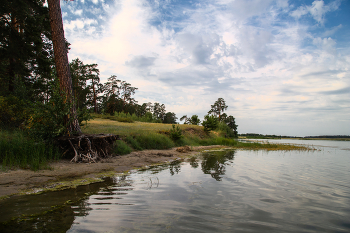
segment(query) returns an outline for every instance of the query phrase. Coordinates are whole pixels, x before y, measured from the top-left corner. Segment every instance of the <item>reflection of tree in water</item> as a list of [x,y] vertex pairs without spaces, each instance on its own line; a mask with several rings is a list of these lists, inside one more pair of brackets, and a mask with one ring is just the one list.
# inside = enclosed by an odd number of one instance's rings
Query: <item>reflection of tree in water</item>
[[227,151],[218,151],[203,153],[203,158],[201,164],[202,170],[205,174],[209,174],[215,179],[220,182],[224,173],[225,175],[227,162],[231,160],[231,162],[234,158],[235,151],[233,150],[229,150]]
[[181,161],[174,161],[170,163],[169,167],[170,173],[172,176],[176,173],[177,174],[180,172],[181,168]]
[[189,160],[191,167],[196,168],[199,166],[198,162],[195,156],[194,156],[189,159]]
[[60,232],[64,232],[68,231],[73,223],[74,219],[74,212],[70,206],[65,206],[51,212],[40,215],[34,216],[21,217],[20,219],[15,219],[10,221],[6,223],[0,223],[0,232]]
[[[59,206],[56,206],[45,212],[32,215],[22,216],[9,221],[0,223],[0,232],[66,232],[71,228],[76,216],[87,216],[91,209],[88,199],[91,195],[98,193],[101,189],[106,188],[114,184],[113,179],[106,179],[106,181],[102,183],[95,183],[83,186],[79,186],[75,189],[65,190],[58,192],[53,192],[49,195],[61,195],[66,196],[68,194],[71,200],[66,200],[66,203]],[[48,202],[47,198],[56,198],[52,196],[46,197],[41,201]],[[121,183],[125,180],[125,176],[120,179]]]

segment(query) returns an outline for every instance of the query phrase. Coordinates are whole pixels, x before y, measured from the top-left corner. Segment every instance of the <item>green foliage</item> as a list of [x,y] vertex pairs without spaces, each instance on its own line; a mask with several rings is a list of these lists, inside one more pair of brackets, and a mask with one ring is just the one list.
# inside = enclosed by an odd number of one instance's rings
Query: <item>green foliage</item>
[[35,141],[27,137],[24,132],[18,131],[8,131],[0,130],[0,162],[5,168],[18,167],[26,169],[29,168],[33,170],[43,169],[48,167],[47,162],[58,159],[59,155],[59,148],[52,144],[48,144],[41,141]]
[[167,112],[164,117],[163,122],[163,123],[170,124],[176,124],[176,122],[177,118],[175,113],[171,112]]
[[45,85],[43,80],[51,71],[53,62],[52,59],[53,52],[51,39],[51,30],[50,26],[48,8],[44,6],[41,0],[7,0],[0,3],[0,59],[0,95],[5,96],[11,94],[13,95],[20,94],[19,89],[23,89],[23,84],[28,91],[24,97],[31,100],[38,99],[43,92],[35,90]]
[[204,125],[204,129],[206,132],[210,132],[209,131],[217,129],[218,125],[219,125],[219,121],[217,117],[213,115],[205,115],[204,120],[202,123],[203,127]]
[[162,134],[154,133],[147,133],[149,134],[138,135],[137,134],[136,139],[141,147],[144,149],[169,149],[175,146],[174,142],[168,137]]
[[114,153],[118,155],[123,155],[128,154],[132,152],[132,150],[125,142],[121,140],[117,140],[114,144],[113,147],[114,145]]
[[153,116],[151,112],[146,112],[145,115],[139,118],[139,121],[144,122],[154,122]]
[[[53,89],[53,93],[50,99],[47,103],[43,103],[39,102],[34,104],[33,112],[27,124],[27,128],[30,134],[35,138],[39,138],[45,140],[51,140],[57,136],[62,135],[67,133],[67,129],[66,125],[69,125],[74,118],[70,117],[69,122],[65,122],[66,120],[66,116],[71,114],[71,103],[67,102],[65,97],[60,94],[59,85],[57,81],[55,83],[55,88]],[[87,121],[92,117],[85,111],[80,111],[78,114],[78,120],[80,124],[83,120]]]
[[153,117],[161,122],[162,122],[164,118],[166,113],[165,106],[166,105],[155,102],[153,106]]
[[145,116],[140,117],[133,113],[133,114],[126,113],[122,112],[114,112],[112,115],[108,114],[92,114],[92,117],[97,118],[108,119],[121,122],[125,122],[132,123],[136,121],[142,122],[157,123],[161,123],[161,121],[153,118],[152,113],[148,112],[144,115]]
[[191,118],[188,118],[187,115],[185,115],[181,117],[180,120],[180,121],[184,120],[184,124],[199,125],[201,121],[200,120],[198,116],[199,115],[192,115]]
[[182,132],[178,124],[176,127],[173,123],[172,128],[173,129],[170,129],[169,133],[171,140],[172,138],[175,142],[176,141],[182,138],[183,137]]
[[139,143],[135,138],[135,137],[130,135],[126,137],[125,141],[130,145],[136,150],[143,150],[143,149]]
[[199,115],[192,115],[190,121],[191,124],[194,125],[199,125],[201,121],[200,120],[198,116]]
[[127,118],[126,117],[122,118],[118,118],[117,121],[122,122],[133,123],[134,122],[131,118]]
[[[234,117],[230,115],[231,116],[226,117],[224,120],[225,124],[229,127],[231,131],[230,130],[230,135],[233,135],[231,136],[229,137],[238,137],[238,133],[237,131],[238,125],[236,125],[235,120],[235,118]],[[233,131],[233,134],[232,133]]]
[[224,99],[222,98],[218,98],[218,99],[212,106],[211,104],[211,109],[208,113],[208,114],[212,114],[216,115],[220,120],[221,118],[221,114],[229,107],[226,104]]
[[237,137],[237,133],[229,127],[226,123],[222,122],[220,122],[218,126],[218,130],[222,133],[223,133],[224,138],[225,137]]
[[26,121],[29,117],[29,112],[28,105],[25,101],[18,98],[14,96],[10,96],[6,97],[0,96],[0,127],[5,128],[17,128]]
[[151,132],[153,133],[141,134],[142,135],[127,136],[125,140],[128,144],[132,146],[135,150],[154,149],[169,149],[175,146],[174,142],[168,137],[164,135]]

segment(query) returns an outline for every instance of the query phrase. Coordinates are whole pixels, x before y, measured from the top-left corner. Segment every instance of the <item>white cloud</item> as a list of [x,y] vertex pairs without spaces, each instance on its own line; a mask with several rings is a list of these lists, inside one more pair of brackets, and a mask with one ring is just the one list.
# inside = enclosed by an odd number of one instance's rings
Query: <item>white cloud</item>
[[343,26],[341,23],[340,25],[333,27],[330,29],[325,31],[322,36],[324,37],[328,37],[332,35],[343,27]]
[[[197,114],[202,118],[218,97],[223,97],[229,106],[228,114],[236,117],[240,132],[249,132],[251,124],[258,128],[259,122],[249,123],[243,119],[259,121],[263,124],[270,124],[272,131],[263,133],[280,133],[268,119],[287,119],[291,121],[297,116],[298,120],[319,120],[321,112],[325,121],[333,121],[345,111],[350,114],[349,105],[343,102],[344,98],[331,93],[342,93],[343,89],[349,87],[350,71],[350,54],[345,52],[341,54],[337,53],[337,42],[330,36],[337,30],[341,30],[341,26],[330,29],[325,38],[313,36],[309,31],[309,26],[298,22],[285,21],[276,23],[280,15],[290,12],[288,1],[245,1],[202,3],[199,9],[186,9],[180,11],[181,15],[186,11],[186,17],[179,21],[162,21],[160,25],[149,23],[161,17],[156,4],[153,8],[145,1],[125,0],[104,8],[110,19],[107,24],[99,25],[94,20],[80,19],[65,22],[66,34],[73,47],[69,54],[70,58],[80,57],[85,63],[99,63],[102,81],[113,74],[139,88],[135,98],[141,102],[160,102],[166,105],[168,111],[174,112],[179,116]],[[309,14],[319,23],[323,23],[327,13],[337,9],[337,2],[325,4],[321,1],[315,1],[309,6],[301,6],[289,14],[296,18]],[[98,37],[94,35],[99,28],[103,29]],[[304,47],[305,41],[312,41],[310,46]],[[84,33],[76,32],[83,29]]]
[[317,0],[313,2],[311,6],[301,6],[296,10],[291,13],[292,16],[298,18],[305,15],[310,13],[314,20],[323,25],[324,24],[324,20],[325,14],[332,11],[337,10],[340,4],[340,1],[334,1],[330,3],[327,5],[325,5],[323,0]]

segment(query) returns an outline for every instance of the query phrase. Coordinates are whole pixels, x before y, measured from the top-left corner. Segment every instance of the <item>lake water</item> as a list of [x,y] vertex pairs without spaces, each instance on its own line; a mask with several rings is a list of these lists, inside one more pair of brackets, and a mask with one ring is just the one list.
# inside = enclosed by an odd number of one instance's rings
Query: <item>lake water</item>
[[[316,150],[310,151],[259,151],[229,150],[205,153],[190,162],[177,162],[140,171],[135,171],[128,175],[107,179],[106,182],[79,187],[75,189],[30,196],[14,197],[0,203],[0,232],[163,232],[350,232],[350,141],[292,140],[268,140],[275,143],[311,144]],[[28,215],[27,221],[8,220],[22,214]]]

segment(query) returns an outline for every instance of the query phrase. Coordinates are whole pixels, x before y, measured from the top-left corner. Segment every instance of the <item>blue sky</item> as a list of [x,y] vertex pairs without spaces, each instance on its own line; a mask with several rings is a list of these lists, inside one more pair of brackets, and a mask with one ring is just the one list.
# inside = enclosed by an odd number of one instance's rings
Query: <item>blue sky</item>
[[303,136],[312,135],[350,135],[350,0],[321,0],[309,1],[293,0],[223,0],[199,1],[161,0],[155,1],[147,0],[75,0],[61,3],[66,37],[71,44],[69,59],[80,58],[85,64],[98,63],[101,74],[101,81],[105,82],[110,75],[115,75],[139,88],[135,96],[140,105],[145,102],[155,102],[164,103],[167,111],[175,112],[178,117],[196,114],[202,119],[209,110],[211,105],[219,98],[224,98],[228,107],[226,114],[235,116],[239,133],[254,133]]

